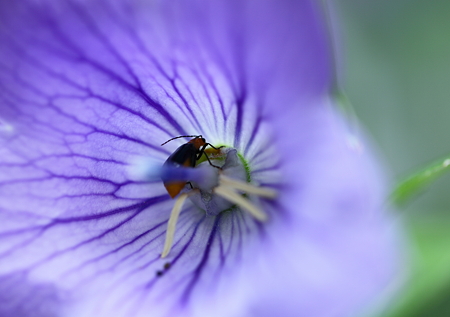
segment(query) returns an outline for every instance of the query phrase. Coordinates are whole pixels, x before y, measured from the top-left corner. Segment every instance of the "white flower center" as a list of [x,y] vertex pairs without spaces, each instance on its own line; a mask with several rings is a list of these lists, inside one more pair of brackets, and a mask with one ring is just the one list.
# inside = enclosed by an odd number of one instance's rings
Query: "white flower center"
[[[176,200],[169,219],[166,234],[165,242],[161,258],[165,258],[169,253],[171,249],[176,229],[176,224],[184,203],[188,197],[198,207],[205,211],[207,215],[215,216],[222,212],[232,210],[235,206],[247,212],[257,220],[262,222],[267,221],[267,216],[259,205],[257,200],[250,201],[247,197],[250,195],[265,198],[274,199],[277,194],[273,189],[258,186],[247,182],[249,178],[243,163],[239,158],[235,149],[223,149],[221,154],[211,159],[214,165],[221,166],[221,169],[210,166],[208,162],[201,163],[197,168],[204,169],[210,169],[211,172],[215,173],[214,178],[218,177],[218,181],[211,182],[211,176],[196,181],[186,186],[185,191],[180,194]],[[225,159],[225,164],[219,163]],[[211,173],[202,173],[205,175],[211,175]]]

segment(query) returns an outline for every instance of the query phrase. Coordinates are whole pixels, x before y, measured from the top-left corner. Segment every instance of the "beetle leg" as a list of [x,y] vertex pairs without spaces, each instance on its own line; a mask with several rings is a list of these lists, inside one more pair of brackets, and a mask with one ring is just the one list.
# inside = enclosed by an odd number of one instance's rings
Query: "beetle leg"
[[221,167],[215,165],[211,163],[211,162],[207,154],[205,152],[204,154],[206,157],[210,165],[216,168],[221,169]]
[[221,146],[217,148],[212,145],[213,144],[207,143],[206,143],[204,147],[204,148],[209,145],[211,147],[216,150],[218,150],[226,146]]
[[[207,154],[205,152],[206,145],[207,147],[208,145],[212,146],[208,143],[204,145],[201,150],[199,150],[196,160],[199,160],[203,154],[204,154],[208,161],[210,165],[216,168],[220,169],[222,168],[213,164],[212,163],[209,158]],[[217,149],[216,147],[215,149]]]
[[205,150],[208,145],[208,143],[204,144],[206,145],[202,145],[204,146],[200,149],[199,150],[197,154],[196,160],[199,160],[204,153]]

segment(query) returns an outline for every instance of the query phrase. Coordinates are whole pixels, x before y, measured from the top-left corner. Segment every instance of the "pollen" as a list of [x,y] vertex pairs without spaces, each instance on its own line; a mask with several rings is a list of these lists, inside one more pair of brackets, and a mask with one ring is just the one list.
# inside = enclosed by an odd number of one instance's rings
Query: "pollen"
[[[276,191],[270,188],[254,185],[245,180],[249,178],[245,175],[245,170],[244,165],[239,158],[236,150],[232,149],[225,152],[222,159],[222,167],[219,169],[211,167],[207,161],[195,169],[210,168],[218,177],[218,181],[212,182],[208,181],[211,176],[206,177],[196,182],[192,181],[193,188],[183,192],[177,197],[169,218],[163,250],[161,254],[161,258],[165,258],[170,253],[173,243],[176,230],[177,221],[186,200],[188,197],[193,204],[205,211],[207,216],[215,216],[222,212],[227,211],[234,210],[238,208],[247,213],[259,222],[267,222],[268,216],[259,204],[259,199],[254,199],[250,200],[249,197],[255,198],[275,199],[277,195]],[[211,175],[206,172],[201,175]]]

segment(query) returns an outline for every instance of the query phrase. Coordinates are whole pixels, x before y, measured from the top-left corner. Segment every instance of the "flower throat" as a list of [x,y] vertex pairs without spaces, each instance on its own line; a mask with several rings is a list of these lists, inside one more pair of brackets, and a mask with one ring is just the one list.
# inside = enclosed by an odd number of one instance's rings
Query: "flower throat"
[[[231,212],[237,208],[247,212],[257,220],[263,222],[268,220],[259,203],[260,198],[274,199],[276,195],[275,190],[251,184],[251,173],[249,165],[243,156],[238,154],[236,149],[223,146],[215,147],[208,143],[199,135],[177,149],[165,162],[163,168],[165,172],[161,178],[171,198],[177,197],[169,218],[164,247],[161,257],[165,258],[169,253],[173,243],[178,217],[187,198],[197,207],[202,210],[209,216],[216,216],[223,212]],[[207,145],[211,147],[206,149]]]

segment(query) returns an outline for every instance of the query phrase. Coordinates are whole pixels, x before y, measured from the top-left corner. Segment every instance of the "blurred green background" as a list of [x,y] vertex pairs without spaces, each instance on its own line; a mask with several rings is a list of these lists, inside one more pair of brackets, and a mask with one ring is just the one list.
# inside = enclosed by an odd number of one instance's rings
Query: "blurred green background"
[[[374,140],[392,172],[394,181],[398,181],[433,162],[450,154],[450,0],[336,0],[332,5],[337,12],[342,53],[343,88],[352,104],[357,115]],[[389,309],[383,312],[382,316],[396,317],[415,316],[450,316],[450,175],[443,175],[426,190],[398,208],[397,215],[405,223],[406,231],[413,245],[407,251],[410,257],[410,268],[404,268],[409,275],[407,285],[398,298],[393,299]]]

